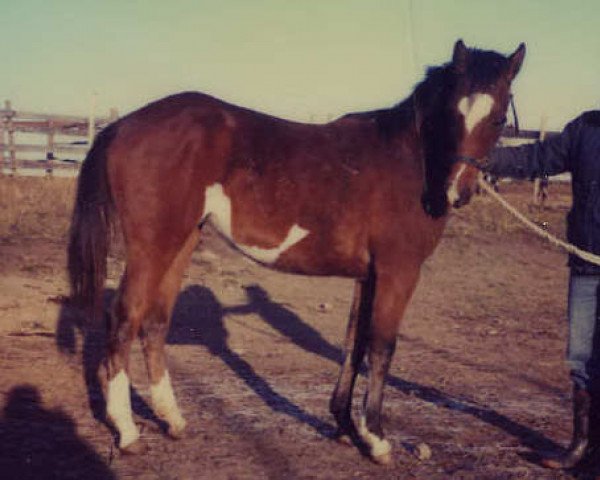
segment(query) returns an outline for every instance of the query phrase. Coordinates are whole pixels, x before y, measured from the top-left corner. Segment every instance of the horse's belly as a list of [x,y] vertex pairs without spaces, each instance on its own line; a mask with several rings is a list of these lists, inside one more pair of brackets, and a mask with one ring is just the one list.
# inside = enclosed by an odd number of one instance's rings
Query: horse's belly
[[244,244],[237,241],[233,238],[230,232],[220,226],[218,218],[210,221],[215,227],[221,236],[225,238],[231,245],[246,256],[255,261],[262,264],[275,267],[278,259],[296,244],[309,234],[309,232],[296,224],[291,227],[285,239],[278,245],[271,248],[266,248]]
[[206,189],[205,198],[204,218],[209,220],[219,233],[223,237],[237,249],[244,254],[254,260],[262,264],[271,265],[275,264],[280,256],[305,238],[310,232],[297,224],[293,224],[289,229],[284,239],[279,243],[267,248],[243,243],[234,238],[232,222],[232,210],[231,201],[224,192],[221,184],[214,184]]
[[[360,277],[366,272],[369,259],[366,243],[345,234],[335,234],[328,230],[318,229],[313,231],[297,223],[288,223],[287,232],[278,226],[276,235],[271,231],[268,218],[243,216],[242,211],[232,212],[232,202],[225,192],[221,184],[216,183],[206,188],[203,220],[209,221],[222,237],[244,255],[261,264],[275,269],[298,274]],[[235,228],[231,222],[236,218]]]

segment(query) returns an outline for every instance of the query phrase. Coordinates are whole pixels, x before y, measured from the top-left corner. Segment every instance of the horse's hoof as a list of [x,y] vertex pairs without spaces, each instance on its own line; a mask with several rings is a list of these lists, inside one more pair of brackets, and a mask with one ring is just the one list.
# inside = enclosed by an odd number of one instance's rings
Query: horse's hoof
[[340,444],[346,446],[353,446],[353,443],[351,438],[350,435],[342,433],[337,433],[335,437],[335,440]]
[[183,439],[187,437],[187,432],[186,430],[185,425],[181,427],[169,427],[167,431],[167,435],[172,439],[174,440],[178,440]]
[[558,460],[560,459],[552,458],[544,458],[540,460],[540,464],[545,467],[551,469],[560,469],[564,468],[564,465]]
[[179,440],[187,437],[186,430],[187,422],[180,416],[167,422],[168,427],[166,433],[168,437],[174,440]]
[[391,452],[387,452],[379,455],[372,455],[371,457],[374,463],[379,464],[377,465],[387,466],[392,464],[393,459],[392,454]]
[[556,470],[561,469],[568,470],[578,465],[584,458],[572,457],[566,453],[551,452],[549,453],[545,452],[537,455],[537,462],[544,467],[547,468]]
[[147,452],[148,448],[147,444],[142,440],[139,439],[126,446],[120,448],[120,452],[125,455],[139,455],[143,454]]

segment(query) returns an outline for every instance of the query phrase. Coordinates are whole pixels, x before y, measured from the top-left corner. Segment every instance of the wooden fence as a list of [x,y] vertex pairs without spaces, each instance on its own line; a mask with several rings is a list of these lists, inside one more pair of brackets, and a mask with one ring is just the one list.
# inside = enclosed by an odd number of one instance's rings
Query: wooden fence
[[[118,117],[117,110],[111,109],[110,117],[86,117],[67,115],[44,114],[12,110],[11,101],[6,101],[3,109],[0,109],[0,175],[5,173],[16,174],[19,169],[38,169],[42,167],[48,175],[52,175],[55,169],[77,169],[80,163],[74,158],[85,156],[96,133]],[[21,143],[18,138],[19,133],[33,135],[26,135],[40,141],[33,143]],[[23,158],[24,154],[33,154],[35,158]],[[57,136],[64,140],[57,142]],[[65,142],[64,138],[70,139]]]

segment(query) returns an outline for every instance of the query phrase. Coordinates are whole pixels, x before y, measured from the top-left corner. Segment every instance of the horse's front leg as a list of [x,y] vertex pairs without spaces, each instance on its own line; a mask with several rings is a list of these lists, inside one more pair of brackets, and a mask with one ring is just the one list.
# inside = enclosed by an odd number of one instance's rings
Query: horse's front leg
[[355,285],[353,302],[350,313],[344,348],[344,358],[337,383],[330,402],[330,411],[334,416],[338,426],[337,437],[343,443],[349,443],[356,436],[357,432],[351,417],[352,396],[356,377],[365,354],[371,317],[375,284],[374,272],[372,270],[365,280],[357,281]]
[[363,409],[359,427],[359,433],[364,442],[369,446],[371,458],[376,462],[382,464],[388,464],[392,460],[390,443],[385,439],[381,423],[381,412],[385,379],[395,350],[398,328],[406,307],[415,287],[419,274],[419,267],[408,268],[404,265],[402,271],[394,271],[388,266],[384,271],[377,270],[376,277],[377,282],[373,308],[373,316],[369,332],[368,358],[369,364],[369,371],[368,388],[364,398]]

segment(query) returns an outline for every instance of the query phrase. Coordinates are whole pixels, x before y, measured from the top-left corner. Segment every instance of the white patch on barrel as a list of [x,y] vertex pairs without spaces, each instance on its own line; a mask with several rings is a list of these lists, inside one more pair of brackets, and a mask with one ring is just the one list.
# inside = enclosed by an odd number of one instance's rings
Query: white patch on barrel
[[222,185],[217,183],[206,188],[205,193],[205,204],[203,216],[202,218],[206,218],[209,214],[211,222],[220,233],[232,241],[232,224],[231,217],[232,209],[230,200],[224,192]]
[[120,436],[119,447],[124,448],[135,442],[139,437],[139,431],[133,420],[132,415],[130,396],[130,383],[127,375],[123,369],[118,374],[109,381],[107,392],[107,414],[117,430]]
[[366,418],[363,416],[361,416],[359,424],[359,433],[362,439],[368,444],[370,448],[370,452],[373,457],[382,457],[389,454],[391,451],[391,446],[389,442],[385,439],[381,438],[377,435],[369,431],[366,424]]
[[450,186],[447,191],[447,200],[450,205],[454,205],[453,204],[460,199],[460,194],[458,190],[458,186],[460,179],[466,168],[466,164],[461,164],[458,171],[453,180]]
[[458,110],[464,117],[466,130],[470,133],[482,119],[489,115],[494,104],[494,100],[492,96],[488,94],[477,93],[463,97],[458,103]]
[[151,397],[154,410],[158,417],[164,419],[175,431],[182,431],[185,427],[186,423],[181,414],[177,404],[171,384],[169,372],[165,370],[164,374],[158,383],[150,386]]
[[270,264],[276,262],[280,255],[308,235],[309,231],[296,224],[292,226],[283,242],[276,247],[268,249],[241,244],[235,241],[232,234],[232,211],[231,200],[225,193],[221,184],[217,183],[206,188],[205,195],[205,205],[202,219],[209,217],[211,222],[219,232],[229,240],[242,252],[252,258],[262,263]]

